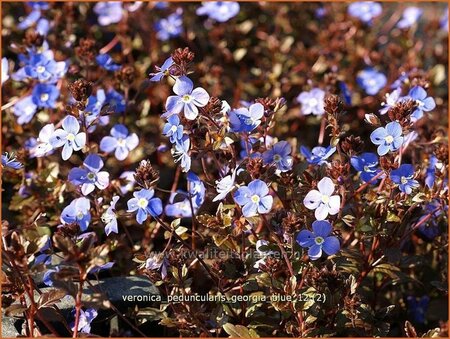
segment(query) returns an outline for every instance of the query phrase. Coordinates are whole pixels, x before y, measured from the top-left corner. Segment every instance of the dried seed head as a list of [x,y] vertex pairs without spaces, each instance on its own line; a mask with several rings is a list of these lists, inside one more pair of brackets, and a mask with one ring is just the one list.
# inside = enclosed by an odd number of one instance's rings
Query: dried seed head
[[88,65],[93,63],[97,54],[98,54],[96,49],[95,46],[95,40],[88,38],[82,38],[79,43],[79,44],[75,49],[75,53],[77,56],[83,63]]
[[263,160],[260,158],[250,158],[247,164],[246,168],[248,172],[253,179],[256,179],[260,177],[262,173],[263,164]]
[[408,99],[409,100],[403,100],[399,102],[394,106],[389,109],[387,113],[390,120],[393,121],[398,121],[402,127],[406,128],[411,125],[410,118],[411,115],[417,106],[416,102]]
[[213,117],[221,113],[222,107],[222,103],[220,99],[216,97],[211,97],[209,101],[206,106],[202,107],[201,110],[203,114],[208,116]]
[[359,153],[362,152],[364,143],[359,136],[354,137],[356,136],[350,135],[352,136],[347,137],[343,140],[341,144],[341,148],[343,151],[345,153],[350,157]]
[[190,64],[193,60],[195,56],[195,54],[187,47],[183,49],[181,48],[176,49],[172,54],[172,58],[174,62],[173,73],[176,76],[184,75],[188,74],[188,69]]
[[70,84],[68,86],[70,92],[75,99],[77,101],[82,102],[88,99],[88,98],[92,93],[93,87],[93,83],[81,78]]
[[337,95],[331,94],[327,94],[324,100],[324,109],[327,114],[336,117],[342,112],[343,108],[343,104],[339,96]]
[[154,186],[159,179],[159,172],[153,168],[153,167],[149,160],[142,160],[139,165],[134,176],[137,184],[143,188],[148,189]]
[[295,233],[296,231],[300,230],[301,226],[301,217],[295,213],[294,213],[290,211],[288,213],[287,211],[287,216],[282,219],[282,223],[281,224],[284,231],[285,232],[289,234]]
[[136,71],[134,67],[130,65],[124,65],[120,70],[116,72],[116,78],[119,82],[121,84],[126,86],[130,86],[134,81],[136,76]]

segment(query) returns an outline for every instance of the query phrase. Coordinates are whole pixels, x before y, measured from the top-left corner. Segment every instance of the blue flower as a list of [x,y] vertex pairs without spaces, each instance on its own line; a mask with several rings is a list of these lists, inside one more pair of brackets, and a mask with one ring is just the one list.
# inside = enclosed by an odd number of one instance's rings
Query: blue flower
[[401,93],[401,87],[394,89],[392,92],[385,95],[386,101],[382,103],[383,108],[378,112],[382,115],[383,115],[387,113],[387,112],[399,102]]
[[13,107],[13,114],[18,117],[17,122],[21,125],[30,122],[31,120],[34,116],[38,108],[33,99],[31,95],[25,97],[17,102]]
[[358,73],[357,80],[358,85],[364,89],[366,93],[370,95],[374,95],[378,93],[386,84],[387,80],[386,76],[382,73],[375,70],[376,69],[368,68]]
[[32,10],[17,26],[17,28],[21,30],[24,30],[34,25],[41,17],[41,11],[38,9],[34,9],[36,10]]
[[168,118],[168,122],[164,125],[162,133],[167,137],[169,137],[169,139],[171,143],[175,143],[182,138],[183,134],[183,125],[180,124],[180,120],[178,116],[179,115],[173,115]]
[[193,207],[187,197],[187,193],[182,191],[177,191],[176,193],[172,193],[170,197],[169,202],[165,207],[165,212],[167,216],[178,218],[188,218],[192,217],[192,212],[196,213],[197,209]]
[[190,140],[189,136],[185,134],[178,142],[174,144],[174,148],[172,150],[172,154],[175,159],[175,162],[181,162],[181,165],[183,172],[187,172],[190,170],[191,164],[191,159],[189,154],[190,146]]
[[188,192],[190,193],[192,200],[192,202],[195,208],[199,208],[203,203],[205,198],[206,190],[204,184],[196,174],[192,172],[188,172],[187,176]]
[[41,157],[51,153],[53,149],[52,145],[50,144],[50,140],[54,132],[54,125],[52,124],[48,124],[43,127],[39,133],[38,139],[36,141],[36,145],[33,147],[32,152],[36,157]]
[[116,203],[118,202],[119,198],[118,196],[113,196],[112,199],[111,203],[101,217],[102,221],[106,224],[105,227],[105,232],[107,236],[111,233],[118,233],[118,227],[116,211]]
[[25,67],[25,74],[29,77],[38,80],[42,82],[46,82],[53,78],[54,79],[58,79],[62,70],[63,72],[67,64],[63,61],[57,63],[53,58],[53,53],[47,53],[30,54],[29,63]]
[[426,319],[425,317],[429,304],[430,299],[428,296],[424,296],[418,299],[412,296],[408,296],[407,299],[408,310],[410,315],[412,316],[414,322],[418,324],[424,324]]
[[161,67],[155,66],[157,72],[155,73],[150,73],[150,77],[151,75],[150,81],[159,81],[165,76],[169,76],[170,74],[170,69],[171,67],[174,63],[172,57],[167,58]]
[[238,205],[243,206],[242,210],[244,217],[252,217],[258,214],[265,214],[269,213],[272,207],[273,201],[273,197],[269,195],[269,190],[265,182],[261,180],[257,179],[249,183],[249,185],[240,187],[234,194],[234,199]]
[[53,274],[59,272],[60,268],[58,266],[54,268],[56,269],[47,269],[43,276],[43,278],[42,280],[45,285],[50,287],[54,285],[53,280],[54,279]]
[[302,230],[298,235],[296,239],[297,243],[302,247],[308,248],[308,256],[313,260],[317,260],[322,256],[322,252],[324,252],[328,255],[333,255],[337,253],[340,249],[340,243],[337,237],[329,235],[332,231],[332,226],[328,221],[324,220],[317,220],[312,223],[312,227],[313,231],[306,230]]
[[382,8],[380,4],[376,2],[370,1],[363,1],[361,2],[355,2],[350,4],[348,8],[348,14],[354,17],[359,18],[362,22],[367,23],[371,23],[372,19],[378,16],[382,13]]
[[99,115],[101,112],[101,110],[106,101],[106,97],[105,93],[103,89],[98,89],[96,93],[96,95],[93,95],[89,96],[87,105],[85,111],[88,112],[92,113],[95,117]]
[[278,170],[282,172],[288,171],[292,169],[293,161],[291,154],[292,150],[291,149],[291,145],[286,141],[280,141],[274,145],[271,149],[263,153],[262,157],[265,164],[275,164]]
[[118,92],[113,89],[111,89],[107,92],[106,96],[105,101],[110,105],[112,109],[114,109],[116,113],[121,113],[125,112],[126,104],[124,97]]
[[116,159],[120,161],[125,160],[130,152],[138,146],[139,142],[138,137],[136,133],[129,134],[128,130],[125,126],[121,124],[116,124],[111,130],[111,136],[107,136],[103,137],[100,143],[100,148],[103,152],[110,153],[114,151]]
[[147,218],[149,214],[154,217],[161,215],[162,211],[162,201],[158,198],[153,198],[154,194],[154,190],[150,189],[143,189],[133,193],[134,197],[128,200],[127,204],[128,208],[127,212],[137,212],[136,219],[139,224],[142,224]]
[[[432,201],[426,204],[423,210],[423,215],[417,222],[422,224],[417,229],[419,234],[426,238],[426,240],[430,241],[441,234],[442,232],[440,225],[443,224],[439,222],[439,217],[443,215],[447,215],[448,207],[449,206],[445,206],[444,209],[440,208],[441,204],[436,200],[432,200]],[[423,222],[423,220],[428,217],[430,213],[432,217]]]
[[109,71],[116,71],[120,69],[122,67],[121,66],[115,63],[110,55],[105,53],[106,54],[99,54],[96,58],[96,60],[98,64],[99,65],[105,69]]
[[436,107],[436,103],[432,97],[427,97],[427,93],[423,88],[419,86],[414,86],[409,92],[407,97],[415,101],[417,105],[417,107],[411,116],[411,121],[416,121],[423,117],[423,112],[427,112],[431,111]]
[[196,10],[196,14],[201,16],[202,15],[208,15],[208,17],[219,22],[225,22],[238,14],[240,9],[239,3],[230,1],[210,1],[202,3],[204,4]]
[[421,16],[423,14],[423,10],[417,7],[407,7],[404,11],[402,17],[402,19],[397,23],[397,27],[403,29],[408,28],[415,24]]
[[23,167],[23,164],[16,160],[15,156],[13,154],[9,154],[5,152],[1,157],[2,162],[2,167],[8,167],[14,169],[19,169]]
[[53,148],[57,148],[63,146],[62,157],[63,161],[69,159],[73,152],[73,151],[77,151],[82,149],[86,143],[86,136],[85,132],[79,133],[80,127],[78,120],[73,116],[69,115],[65,117],[62,123],[62,129],[57,129],[53,134],[50,139],[50,143]]
[[184,116],[189,120],[195,120],[199,112],[197,107],[204,107],[209,101],[210,97],[206,90],[200,87],[193,89],[193,83],[187,76],[179,76],[175,82],[173,90],[176,95],[168,96],[166,103],[166,112],[161,117],[166,117],[175,114],[179,114],[180,112],[184,112]]
[[313,114],[314,115],[321,115],[325,112],[324,109],[324,102],[325,92],[319,88],[314,88],[310,91],[305,91],[299,94],[296,99],[301,105],[301,112],[305,115]]
[[63,224],[70,223],[77,223],[79,226],[82,232],[86,231],[91,220],[90,207],[90,201],[84,197],[79,198],[75,199],[67,206],[63,210],[61,216],[61,220]]
[[344,100],[344,103],[347,105],[351,105],[352,103],[352,96],[350,91],[348,87],[345,82],[339,80],[338,85]]
[[[360,176],[362,181],[369,182],[381,171],[377,168],[378,164],[378,158],[376,154],[372,153],[363,153],[359,156],[355,156],[351,157],[350,161],[352,166],[354,167],[356,171],[360,172]],[[378,181],[378,178],[371,183],[375,185]]]
[[34,50],[30,50],[28,55],[19,54],[19,59],[24,66],[17,71],[12,76],[15,81],[22,81],[29,78],[34,79],[50,84],[56,83],[59,79],[63,77],[67,71],[68,67],[68,63],[64,61],[55,62],[54,57],[54,53],[45,46],[46,42],[45,41],[38,54]]
[[323,220],[329,215],[335,215],[339,212],[340,208],[341,200],[339,195],[333,195],[335,188],[333,181],[329,177],[324,177],[317,183],[318,190],[312,190],[308,192],[303,201],[306,208],[310,210],[315,210],[315,216],[317,220]]
[[261,103],[256,103],[247,108],[244,107],[232,110],[228,113],[232,132],[250,132],[260,125],[261,119],[264,115],[264,107]]
[[213,199],[213,203],[217,201],[222,200],[234,189],[236,176],[236,170],[232,170],[230,175],[228,175],[219,180],[216,181],[216,189],[219,194]]
[[182,11],[180,7],[176,12],[171,14],[166,18],[161,19],[156,22],[155,27],[157,31],[156,35],[158,39],[164,41],[168,40],[172,37],[176,37],[180,35],[183,31],[183,23],[181,15]]
[[27,1],[26,4],[32,8],[34,10],[46,10],[50,7],[49,6],[48,2],[42,1]]
[[300,150],[301,154],[305,157],[308,163],[316,165],[320,165],[325,164],[327,163],[327,159],[336,151],[336,147],[334,147],[328,146],[327,148],[319,146],[315,147],[310,151],[307,147],[303,146],[301,146]]
[[386,154],[390,151],[394,152],[398,150],[402,145],[404,139],[402,135],[402,127],[398,122],[394,121],[387,124],[386,127],[380,127],[375,130],[371,133],[370,138],[373,144],[378,145],[377,151],[378,155],[382,156]]
[[104,164],[103,160],[99,156],[95,154],[88,155],[83,163],[84,167],[72,168],[68,175],[68,179],[75,185],[81,185],[81,191],[83,195],[87,195],[91,193],[96,187],[101,190],[105,189],[109,184],[109,173],[105,171],[100,171],[101,168],[103,168]]
[[122,3],[119,1],[108,1],[106,2],[98,2],[94,7],[94,11],[98,16],[98,23],[103,26],[106,26],[111,24],[120,22],[122,18],[123,14],[122,9]]
[[205,187],[203,183],[195,173],[189,172],[187,175],[188,193],[180,190],[175,193],[171,194],[169,202],[165,207],[165,212],[167,216],[177,217],[192,217],[192,213],[196,214],[198,210],[203,203],[205,198],[206,191]]
[[109,123],[110,119],[109,115],[101,115],[102,109],[106,102],[106,97],[105,93],[103,89],[97,89],[96,95],[89,96],[87,105],[85,111],[85,121],[89,133],[93,132],[96,128],[97,121],[101,126],[105,126]]
[[414,167],[410,164],[403,164],[397,169],[391,171],[390,178],[393,182],[399,185],[399,190],[407,194],[411,194],[413,189],[419,186],[418,181],[413,179],[414,175]]
[[[91,329],[91,324],[93,320],[97,317],[98,313],[95,309],[89,308],[84,311],[81,309],[80,311],[78,327],[77,331],[84,333],[90,333]],[[75,321],[70,324],[72,331],[76,330],[75,329]],[[73,317],[75,314],[75,310],[73,310],[72,313]]]
[[431,189],[433,186],[435,181],[436,167],[437,163],[438,165],[438,159],[435,157],[437,156],[432,155],[429,160],[429,164],[426,170],[425,179],[425,184]]
[[47,108],[56,108],[56,100],[58,99],[60,92],[58,88],[54,85],[46,84],[37,84],[33,89],[32,93],[32,97],[33,101],[38,107]]

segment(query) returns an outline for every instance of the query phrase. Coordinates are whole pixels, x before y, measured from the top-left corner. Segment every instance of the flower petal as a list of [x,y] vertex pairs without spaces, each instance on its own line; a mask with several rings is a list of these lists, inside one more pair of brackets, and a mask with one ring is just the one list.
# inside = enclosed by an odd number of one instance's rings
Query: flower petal
[[327,217],[329,213],[329,209],[328,205],[324,204],[320,204],[318,208],[315,211],[315,216],[317,220],[323,220]]
[[331,196],[334,191],[335,187],[335,186],[332,180],[328,177],[325,177],[321,179],[318,184],[318,189],[320,193],[327,196]]
[[310,247],[314,245],[315,243],[314,239],[315,237],[313,233],[311,231],[307,230],[303,230],[297,235],[296,239],[297,243],[302,247]]
[[327,237],[324,242],[322,247],[324,252],[329,255],[333,255],[337,253],[339,251],[340,247],[340,243],[337,237],[333,236],[329,236],[331,237]]
[[315,260],[319,259],[322,255],[322,249],[320,245],[313,244],[315,245],[311,246],[309,250],[308,251],[308,256],[312,259],[310,260]]
[[312,225],[313,231],[315,236],[319,236],[323,238],[325,238],[330,234],[332,230],[332,226],[331,225],[328,221],[322,220],[315,220]]
[[193,102],[196,106],[203,107],[207,104],[210,98],[210,97],[206,90],[200,87],[196,87],[192,92]]
[[74,117],[75,116],[69,115],[63,120],[62,125],[63,129],[69,133],[75,134],[75,135],[79,132],[80,128],[80,126],[78,120]]
[[173,90],[177,95],[182,96],[187,94],[191,94],[193,88],[193,84],[192,80],[185,76],[181,76],[177,78],[173,87]]
[[116,138],[110,136],[107,136],[103,137],[100,143],[100,150],[107,153],[110,153],[116,149],[118,143]]
[[313,191],[308,192],[303,201],[305,207],[311,210],[316,209],[319,205],[321,203],[321,199],[322,195],[319,191],[315,190],[311,190]]
[[269,192],[269,190],[266,183],[263,181],[259,179],[256,179],[249,183],[248,188],[250,190],[251,194],[252,195],[256,194],[257,195],[260,197],[262,197],[266,196]]

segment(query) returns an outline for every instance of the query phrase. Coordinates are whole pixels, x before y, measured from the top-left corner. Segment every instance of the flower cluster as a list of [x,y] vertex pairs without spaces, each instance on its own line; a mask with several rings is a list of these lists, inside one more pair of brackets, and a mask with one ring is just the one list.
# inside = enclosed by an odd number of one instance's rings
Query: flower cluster
[[[447,336],[439,306],[447,300],[445,275],[448,258],[448,137],[447,128],[448,16],[430,15],[446,10],[440,3],[404,6],[368,1],[345,3],[257,3],[219,2],[187,3],[106,1],[94,3],[10,3],[3,6],[2,111],[2,145],[4,305],[6,316],[24,319],[19,336],[78,336],[89,333],[96,336],[150,336],[162,326],[168,336],[264,337],[273,335],[298,337],[331,336]],[[159,301],[112,300],[130,283]],[[237,299],[252,296],[267,297],[258,301]],[[70,305],[67,312],[60,307],[63,297]],[[45,308],[59,326],[41,314]],[[117,313],[121,326],[113,325]]]

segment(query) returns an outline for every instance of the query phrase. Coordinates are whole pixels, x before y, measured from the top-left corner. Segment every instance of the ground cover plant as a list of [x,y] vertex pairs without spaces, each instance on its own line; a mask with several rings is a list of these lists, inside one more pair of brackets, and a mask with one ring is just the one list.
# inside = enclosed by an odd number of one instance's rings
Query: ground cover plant
[[[4,336],[142,336],[299,337],[448,336],[448,66],[448,9],[444,3],[381,3],[368,1],[343,3],[131,2],[2,2],[2,307]],[[7,320],[14,324],[15,333],[5,332]]]

